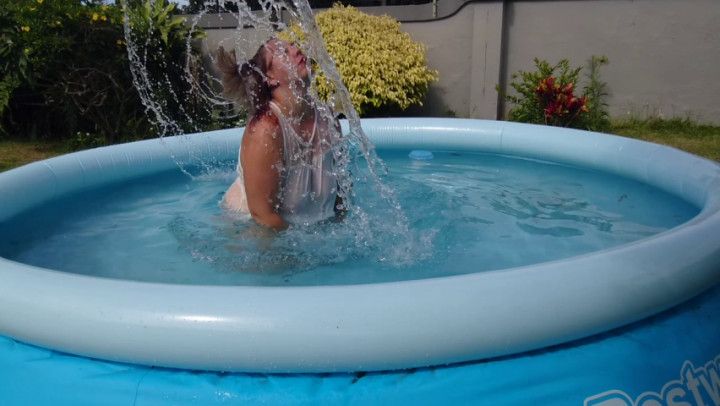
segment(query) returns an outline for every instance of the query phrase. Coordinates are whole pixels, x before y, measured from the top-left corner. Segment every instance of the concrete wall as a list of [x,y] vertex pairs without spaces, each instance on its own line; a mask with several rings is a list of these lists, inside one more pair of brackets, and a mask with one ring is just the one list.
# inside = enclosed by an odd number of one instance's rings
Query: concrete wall
[[428,65],[439,72],[439,81],[431,86],[425,107],[421,113],[435,116],[453,114],[463,117],[496,118],[498,94],[495,89],[500,77],[501,44],[503,6],[501,2],[469,4],[456,14],[446,19],[424,22],[403,22],[402,27],[414,40],[424,43],[427,48]]
[[[389,14],[403,22],[402,29],[427,46],[428,66],[439,71],[441,80],[431,86],[425,107],[414,109],[417,114],[443,116],[452,113],[462,117],[501,118],[507,108],[494,90],[498,84],[505,90],[512,72],[533,69],[532,59],[536,56],[553,62],[567,57],[574,66],[584,65],[592,55],[606,55],[611,63],[601,69],[601,79],[607,82],[610,94],[607,99],[612,117],[634,116],[689,117],[702,121],[720,124],[720,0],[581,0],[549,1],[487,1],[439,0],[437,10],[430,4],[396,7],[369,7],[362,10],[372,14]],[[238,31],[209,29],[213,24],[204,24],[208,31],[210,48],[222,40],[243,35]]]
[[604,0],[600,1],[542,1],[510,2],[506,8],[507,39],[506,43],[507,61],[504,73],[530,69],[535,55],[552,62],[568,57],[575,66],[585,63],[592,55],[606,55],[611,63],[601,69],[601,78],[608,84],[610,94],[607,100],[611,116],[620,117],[628,115],[674,117],[690,117],[707,122],[720,123],[720,0]]

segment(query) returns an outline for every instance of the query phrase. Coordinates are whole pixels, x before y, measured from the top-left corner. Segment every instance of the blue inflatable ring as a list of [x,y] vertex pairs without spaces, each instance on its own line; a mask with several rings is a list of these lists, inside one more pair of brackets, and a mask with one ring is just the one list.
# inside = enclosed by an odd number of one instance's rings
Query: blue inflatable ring
[[[474,151],[514,155],[585,167],[636,179],[680,196],[702,209],[696,217],[679,227],[637,242],[576,257],[516,268],[433,279],[346,286],[276,287],[229,286],[184,286],[98,278],[42,269],[0,258],[0,335],[42,347],[100,359],[155,366],[222,371],[287,372],[324,372],[386,370],[443,364],[501,356],[541,348],[585,337],[648,317],[691,298],[720,281],[720,238],[711,238],[720,234],[720,168],[717,164],[667,147],[603,134],[502,122],[452,119],[381,119],[363,121],[364,129],[379,149]],[[226,159],[236,156],[241,130],[233,129],[182,137],[153,140],[80,152],[32,164],[0,174],[0,221],[70,192],[168,170],[176,165],[170,155],[182,160],[191,156]]]

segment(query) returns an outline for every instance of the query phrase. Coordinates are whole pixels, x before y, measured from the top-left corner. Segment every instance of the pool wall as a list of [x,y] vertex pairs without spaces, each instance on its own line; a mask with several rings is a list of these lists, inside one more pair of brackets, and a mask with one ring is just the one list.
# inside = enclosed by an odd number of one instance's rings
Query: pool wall
[[283,374],[227,373],[175,370],[101,361],[61,353],[24,344],[0,336],[0,404],[72,406],[93,405],[196,405],[203,406],[237,404],[303,405],[320,404],[339,405],[392,404],[433,405],[437,404],[527,405],[530,400],[545,405],[630,406],[717,405],[712,396],[718,389],[712,378],[713,371],[720,371],[720,344],[716,339],[720,334],[720,286],[668,311],[623,328],[581,340],[541,350],[488,360],[434,367],[386,372],[319,374]]
[[[223,371],[280,372],[332,372],[384,370],[421,367],[489,358],[537,349],[585,337],[648,317],[693,297],[715,285],[720,279],[720,239],[716,237],[720,230],[720,167],[715,163],[666,147],[609,135],[504,122],[450,119],[380,119],[363,121],[363,127],[379,149],[417,149],[486,152],[519,156],[604,171],[642,181],[679,196],[702,209],[698,216],[677,228],[633,243],[572,258],[523,267],[433,279],[348,286],[291,287],[185,286],[104,279],[46,270],[0,258],[0,334],[41,347],[106,360],[156,366]],[[47,160],[0,174],[0,221],[40,204],[74,191],[172,169],[176,160],[231,159],[237,154],[241,129],[235,129],[96,149]]]

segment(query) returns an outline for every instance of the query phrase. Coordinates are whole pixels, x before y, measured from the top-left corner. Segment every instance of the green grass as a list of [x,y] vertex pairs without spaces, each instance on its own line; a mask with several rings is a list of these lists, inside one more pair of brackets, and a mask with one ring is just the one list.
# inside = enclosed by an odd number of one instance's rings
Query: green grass
[[667,120],[653,119],[642,120],[634,119],[615,121],[610,132],[619,135],[667,145],[716,161],[720,161],[720,126],[698,124],[686,119],[671,119]]
[[65,153],[69,151],[66,143],[60,142],[23,141],[13,140],[0,140],[0,171],[4,171],[16,167],[39,160],[45,159]]

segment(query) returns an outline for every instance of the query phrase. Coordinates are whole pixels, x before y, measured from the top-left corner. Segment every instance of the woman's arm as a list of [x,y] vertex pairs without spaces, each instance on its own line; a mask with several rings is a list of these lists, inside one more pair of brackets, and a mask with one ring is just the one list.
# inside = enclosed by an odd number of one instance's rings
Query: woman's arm
[[247,126],[242,140],[241,161],[245,188],[249,210],[252,217],[257,223],[278,231],[285,229],[288,225],[278,213],[279,202],[280,172],[282,168],[282,135],[278,124],[274,117],[267,115],[263,115],[253,119]]

